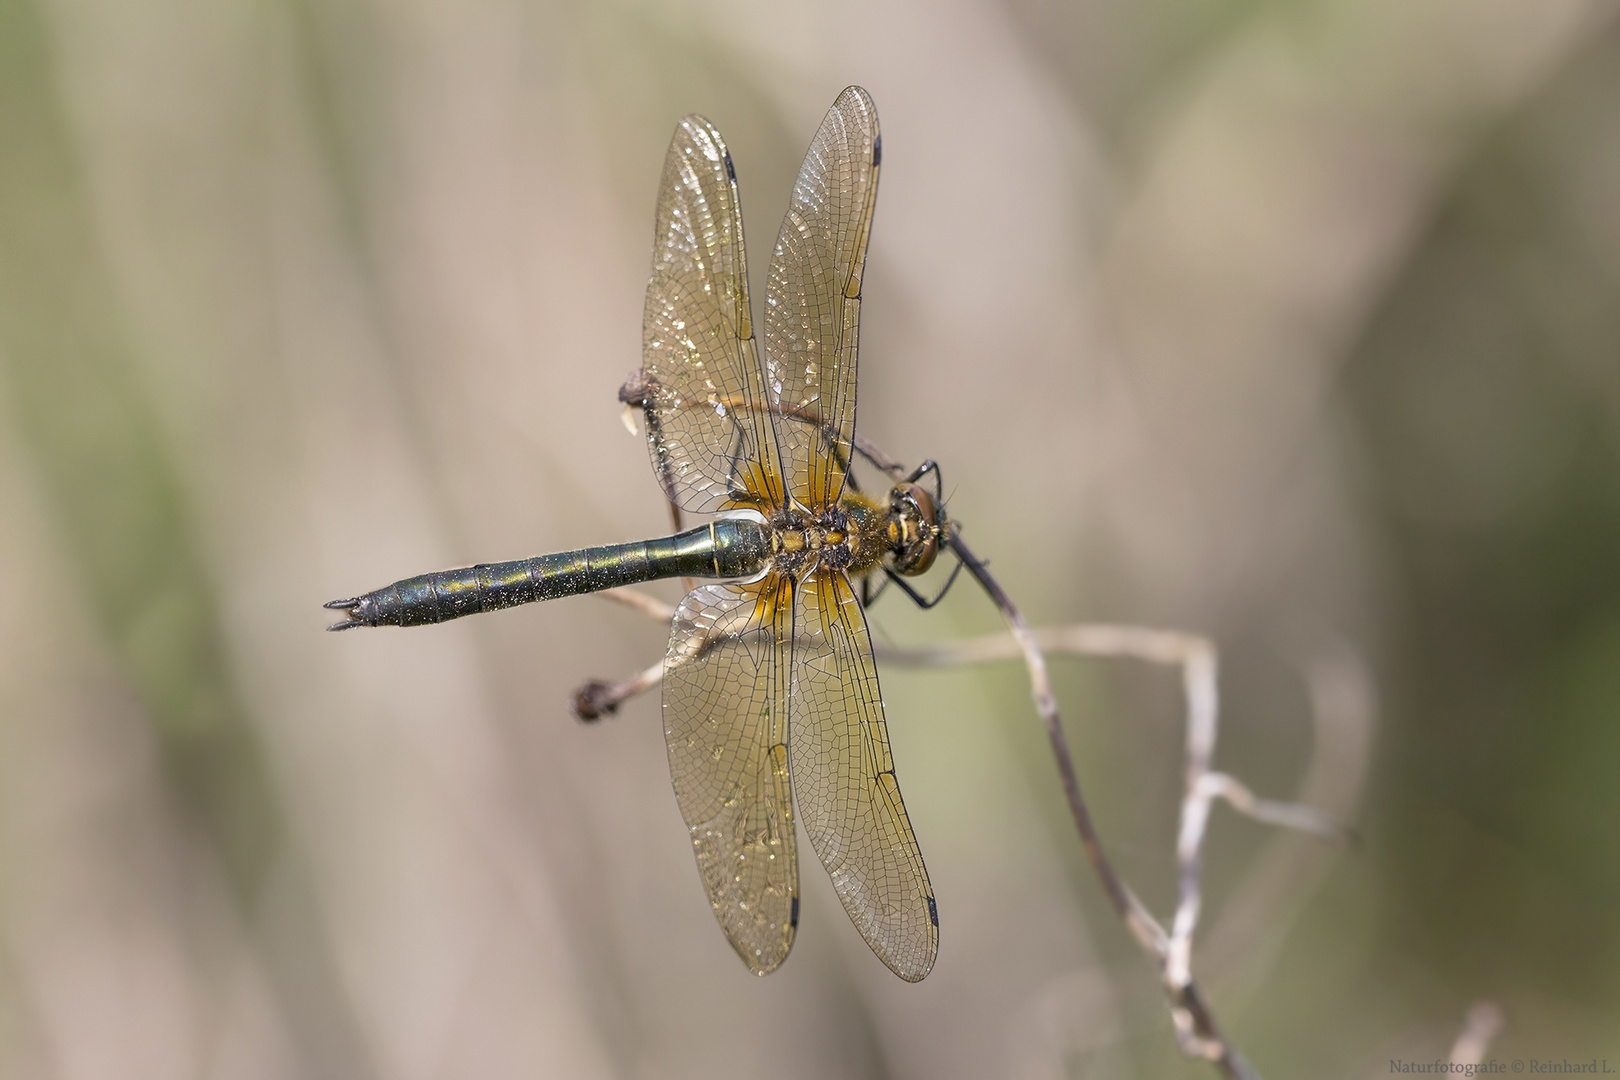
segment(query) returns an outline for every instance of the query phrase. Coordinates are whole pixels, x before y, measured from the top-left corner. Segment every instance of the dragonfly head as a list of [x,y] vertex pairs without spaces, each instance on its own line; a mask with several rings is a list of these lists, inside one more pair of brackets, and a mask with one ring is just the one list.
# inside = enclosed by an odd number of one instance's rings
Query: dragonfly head
[[896,572],[908,576],[920,575],[929,569],[937,556],[941,537],[945,530],[944,514],[933,495],[915,483],[897,485],[891,492],[887,536],[892,569]]

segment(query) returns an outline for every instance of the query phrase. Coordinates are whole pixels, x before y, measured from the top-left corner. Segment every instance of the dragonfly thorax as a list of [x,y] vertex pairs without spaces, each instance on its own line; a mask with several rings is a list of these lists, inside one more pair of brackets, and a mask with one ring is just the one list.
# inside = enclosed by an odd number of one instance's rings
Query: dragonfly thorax
[[860,492],[846,490],[837,504],[816,513],[795,504],[769,517],[772,564],[777,571],[797,578],[818,566],[840,569],[857,578],[873,572],[885,563],[894,572],[909,576],[923,573],[934,563],[945,526],[933,496],[916,484],[908,483],[893,488],[887,506]]
[[772,559],[775,570],[797,578],[817,566],[840,569],[857,576],[874,570],[883,556],[883,508],[859,493],[846,493],[838,504],[815,512],[795,506],[782,511],[770,518]]

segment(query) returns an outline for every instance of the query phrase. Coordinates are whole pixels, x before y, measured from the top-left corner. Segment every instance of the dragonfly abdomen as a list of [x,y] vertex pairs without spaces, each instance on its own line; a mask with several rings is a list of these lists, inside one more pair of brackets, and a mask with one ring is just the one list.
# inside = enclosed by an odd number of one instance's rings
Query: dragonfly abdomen
[[679,534],[654,540],[595,547],[501,563],[477,565],[415,576],[358,597],[329,603],[326,607],[346,611],[349,618],[328,628],[335,630],[384,625],[405,626],[428,625],[472,614],[671,577],[742,578],[757,575],[769,562],[770,542],[764,523],[746,518],[724,518]]

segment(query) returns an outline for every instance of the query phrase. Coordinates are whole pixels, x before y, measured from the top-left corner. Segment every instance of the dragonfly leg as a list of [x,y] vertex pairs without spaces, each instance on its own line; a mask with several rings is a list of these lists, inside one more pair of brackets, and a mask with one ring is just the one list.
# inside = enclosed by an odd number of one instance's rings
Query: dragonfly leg
[[915,589],[907,583],[904,577],[887,567],[882,568],[887,580],[902,589],[911,600],[924,610],[930,609],[939,603],[950,590],[964,566],[959,556],[957,564],[944,585],[933,598],[925,598]]
[[863,609],[869,608],[880,596],[888,584],[888,578],[877,579],[879,584],[874,588],[872,583],[876,579],[876,575],[869,574],[861,579],[861,605]]
[[905,481],[907,483],[914,483],[930,473],[934,476],[935,496],[936,507],[944,507],[944,499],[942,485],[942,472],[937,462],[932,459],[927,459],[908,475]]

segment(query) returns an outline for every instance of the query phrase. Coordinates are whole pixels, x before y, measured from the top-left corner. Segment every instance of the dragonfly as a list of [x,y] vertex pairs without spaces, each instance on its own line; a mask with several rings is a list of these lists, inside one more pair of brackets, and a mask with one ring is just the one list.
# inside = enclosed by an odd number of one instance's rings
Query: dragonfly
[[620,397],[641,410],[653,468],[666,495],[679,510],[713,515],[708,523],[661,538],[426,574],[326,606],[347,613],[332,629],[430,624],[485,611],[667,578],[702,579],[675,611],[664,667],[663,718],[673,787],[714,917],[749,971],[763,975],[780,967],[792,947],[800,916],[796,823],[801,825],[849,917],[877,957],[902,979],[917,982],[930,973],[938,950],[938,908],[896,777],[864,604],[892,580],[923,606],[932,605],[904,580],[926,572],[952,540],[937,464],[926,462],[878,498],[860,489],[851,469],[853,452],[865,453],[855,435],[859,313],[882,149],[876,109],[867,91],[853,85],[841,93],[821,123],[798,173],[768,269],[762,353],[751,308],[737,178],[725,141],[712,123],[696,113],[679,122],[666,155],[658,193],[652,269],[644,308],[643,363]]

